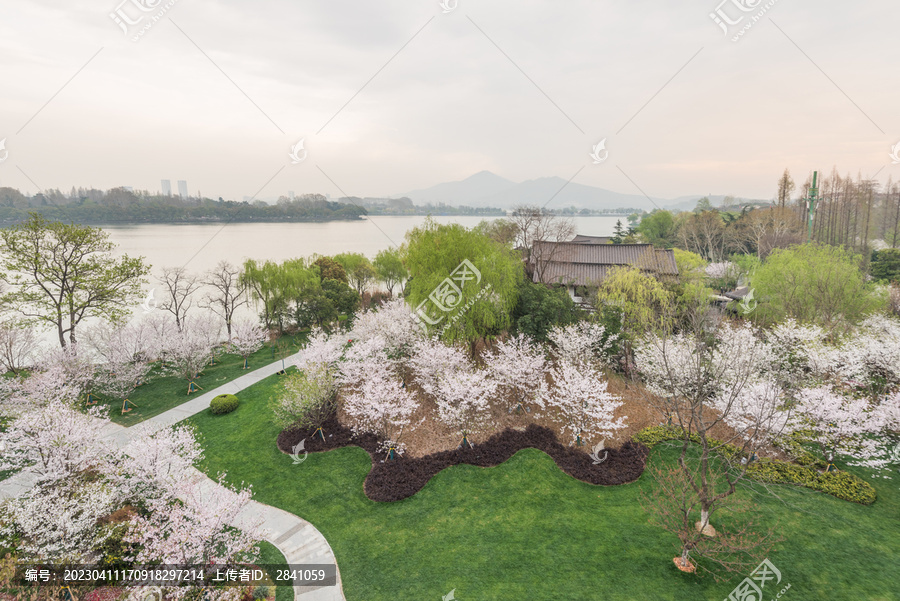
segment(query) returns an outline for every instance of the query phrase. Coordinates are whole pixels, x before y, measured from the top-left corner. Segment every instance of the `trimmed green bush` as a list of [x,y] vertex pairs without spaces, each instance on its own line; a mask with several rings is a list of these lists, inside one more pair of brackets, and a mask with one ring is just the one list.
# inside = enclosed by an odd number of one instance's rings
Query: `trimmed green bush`
[[269,594],[269,587],[264,585],[259,585],[254,588],[252,592],[252,598],[255,600],[260,600],[268,598]]
[[[796,459],[797,463],[793,463],[765,458],[753,462],[747,469],[747,476],[760,482],[778,484],[788,484],[802,486],[828,494],[841,499],[865,505],[873,503],[876,499],[876,491],[869,483],[848,472],[836,471],[822,473],[818,469],[825,469],[826,464],[804,449],[797,438],[788,438],[781,441],[786,451]],[[633,439],[651,448],[661,442],[672,440],[683,440],[683,430],[676,426],[653,426],[644,429],[634,435]],[[733,464],[741,458],[741,451],[739,447],[710,438],[708,440],[713,447],[721,445],[716,451]],[[690,440],[699,444],[699,436],[691,433]]]
[[235,410],[239,404],[239,400],[235,395],[229,394],[222,394],[214,398],[210,403],[210,409],[212,413],[217,415],[229,413]]

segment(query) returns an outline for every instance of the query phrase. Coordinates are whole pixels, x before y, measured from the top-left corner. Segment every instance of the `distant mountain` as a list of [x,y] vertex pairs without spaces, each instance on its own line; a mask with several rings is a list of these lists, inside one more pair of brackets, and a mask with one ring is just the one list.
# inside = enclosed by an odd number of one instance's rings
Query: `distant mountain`
[[[407,196],[417,205],[443,203],[454,206],[463,205],[474,207],[496,207],[507,209],[523,204],[543,206],[552,200],[551,207],[575,207],[580,209],[605,210],[621,208],[631,208],[649,210],[657,208],[676,210],[693,210],[698,200],[706,195],[681,196],[674,199],[648,198],[641,194],[627,194],[573,182],[566,185],[566,180],[559,177],[544,177],[516,183],[488,171],[482,171],[463,180],[438,184],[430,187],[393,196],[398,197]],[[710,195],[712,206],[720,206],[725,195]],[[766,203],[769,201],[749,199],[740,199],[741,204]]]
[[[566,180],[559,177],[545,177],[516,183],[488,171],[482,171],[460,181],[443,183],[427,188],[396,195],[409,197],[416,205],[428,203],[444,203],[450,205],[466,205],[474,207],[498,207],[506,209],[522,204],[543,206],[552,200],[552,205],[558,207],[574,207],[598,210],[622,208],[636,208],[650,210],[657,207],[649,200],[640,194],[625,194],[577,183],[566,184]],[[660,206],[669,201],[653,199]]]
[[397,195],[395,197],[408,197],[418,204],[434,203],[433,204],[443,203],[453,205],[488,206],[484,204],[477,204],[475,200],[491,195],[500,193],[517,185],[513,182],[488,171],[482,171],[463,180],[438,184],[429,188],[418,190]]

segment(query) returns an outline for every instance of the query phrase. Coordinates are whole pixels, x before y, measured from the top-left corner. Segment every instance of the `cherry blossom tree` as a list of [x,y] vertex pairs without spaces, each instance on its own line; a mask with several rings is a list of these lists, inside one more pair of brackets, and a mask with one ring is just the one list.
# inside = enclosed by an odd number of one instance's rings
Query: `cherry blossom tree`
[[[732,325],[726,322],[719,323],[703,310],[696,310],[688,318],[689,329],[678,334],[665,330],[647,335],[636,348],[636,363],[648,391],[647,402],[671,422],[682,446],[679,464],[687,481],[700,499],[699,529],[714,533],[708,519],[715,507],[735,491],[737,483],[745,476],[749,461],[720,474],[716,459],[723,444],[733,443],[740,448],[742,456],[750,458],[780,433],[787,421],[779,412],[785,400],[780,386],[766,377],[764,368],[771,354],[771,347],[758,337],[749,325]],[[711,439],[710,430],[723,422],[738,430],[734,436],[725,440]],[[690,451],[695,440],[699,442],[699,460],[693,461]],[[721,476],[726,485],[718,490],[713,484]]]
[[24,369],[29,366],[38,352],[39,342],[35,329],[21,324],[14,320],[5,320],[0,323],[0,365],[5,371],[12,372],[17,375]]
[[411,424],[413,415],[419,407],[413,394],[404,387],[401,379],[390,370],[380,370],[374,365],[368,365],[373,368],[371,375],[356,386],[344,398],[343,408],[347,415],[354,433],[370,432],[376,435],[382,440],[381,447],[388,455],[388,459],[393,459],[394,452],[401,454],[406,450],[402,437],[405,429]]
[[74,403],[89,391],[95,380],[95,366],[87,353],[79,352],[79,345],[71,344],[64,348],[52,349],[42,357],[37,369],[28,376],[22,375],[0,381],[0,392],[2,396],[0,403],[0,416],[13,417],[33,409],[52,403]]
[[180,482],[192,476],[193,465],[203,458],[203,451],[196,439],[193,427],[181,424],[171,427],[160,428],[150,423],[146,422],[134,428],[135,432],[129,443],[119,450],[110,465],[108,475],[120,489],[123,495],[132,499],[145,499],[172,496],[177,492]]
[[437,380],[435,392],[439,420],[462,435],[461,447],[465,449],[473,446],[468,439],[469,435],[481,433],[490,423],[490,401],[496,393],[497,384],[486,371],[474,369],[469,365],[465,365],[460,368],[441,373]]
[[71,478],[40,484],[23,494],[0,505],[0,546],[16,548],[19,558],[28,561],[57,561],[84,562],[91,550],[101,543],[106,535],[97,529],[97,520],[117,508],[120,498],[117,490],[101,480],[89,482],[81,478]]
[[250,488],[231,488],[221,475],[217,485],[208,479],[179,479],[173,495],[152,499],[147,503],[148,515],[138,515],[132,519],[128,532],[123,538],[123,542],[139,544],[140,548],[134,556],[126,558],[143,564],[158,562],[164,564],[201,564],[251,561],[259,550],[253,546],[264,536],[260,529],[262,518],[247,510],[252,496]]
[[581,321],[565,326],[556,326],[549,331],[548,337],[555,347],[556,359],[585,366],[606,363],[607,356],[615,344],[617,336],[613,334],[607,334],[604,326],[588,321]]
[[490,374],[496,381],[502,394],[501,398],[506,401],[508,411],[530,411],[530,404],[534,404],[541,408],[544,406],[540,394],[546,368],[546,361],[541,347],[537,345],[528,337],[523,334],[496,343],[492,353],[485,357],[486,366]]
[[453,373],[464,368],[468,365],[468,359],[464,350],[460,347],[446,344],[438,340],[429,338],[417,342],[408,363],[412,370],[415,381],[422,390],[432,398],[439,396],[438,384],[442,376]]
[[607,391],[607,383],[598,372],[581,364],[576,364],[563,360],[552,371],[553,384],[544,392],[546,404],[554,410],[565,431],[570,432],[576,443],[580,445],[584,436],[592,438],[612,436],[613,431],[625,427],[625,417],[614,418],[614,413],[623,403]]
[[342,358],[346,341],[338,336],[328,334],[323,329],[314,329],[310,334],[306,345],[295,364],[299,370],[303,370],[310,366],[323,366],[329,370],[333,370]]
[[218,342],[221,325],[213,316],[206,314],[197,316],[191,315],[186,317],[182,322],[182,330],[178,332],[173,332],[166,342],[164,349],[164,355],[169,366],[170,371],[186,379],[191,380],[195,379],[209,361],[213,349]]
[[836,373],[846,381],[857,383],[869,391],[873,400],[900,385],[900,320],[880,315],[873,315],[863,321],[855,335],[849,336],[837,350],[834,361]]
[[269,336],[268,332],[264,327],[253,321],[249,320],[234,321],[231,325],[231,338],[229,344],[230,348],[244,359],[244,369],[248,369],[248,360],[249,356],[263,347]]
[[358,316],[354,324],[351,336],[354,340],[366,340],[378,335],[386,341],[388,354],[393,357],[407,356],[413,351],[415,343],[423,339],[424,335],[423,331],[406,302],[402,299],[395,299],[384,302],[373,311],[368,311]]
[[795,430],[801,431],[804,437],[818,445],[824,457],[831,466],[838,455],[847,456],[849,464],[877,468],[884,467],[889,460],[885,456],[881,437],[886,431],[900,429],[900,394],[873,406],[868,399],[845,395],[831,387],[824,386],[802,390],[798,395],[794,418],[791,424]]
[[20,469],[28,467],[37,475],[38,482],[45,482],[63,480],[87,469],[105,464],[112,449],[103,440],[103,429],[110,422],[101,408],[93,406],[84,413],[65,403],[53,403],[28,411],[11,422],[4,431],[0,432],[0,443],[4,449],[0,457],[0,471]]
[[769,350],[768,359],[762,369],[789,388],[796,388],[826,379],[834,369],[837,357],[836,350],[825,342],[826,334],[822,328],[813,324],[800,324],[791,318],[772,327],[766,334]]

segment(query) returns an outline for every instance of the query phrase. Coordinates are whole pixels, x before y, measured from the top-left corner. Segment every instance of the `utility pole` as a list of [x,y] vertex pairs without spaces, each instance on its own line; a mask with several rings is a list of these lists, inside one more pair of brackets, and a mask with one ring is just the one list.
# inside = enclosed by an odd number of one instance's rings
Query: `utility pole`
[[808,220],[808,228],[807,243],[811,242],[812,237],[814,213],[818,195],[817,180],[817,171],[813,172],[812,184],[808,191],[807,196]]

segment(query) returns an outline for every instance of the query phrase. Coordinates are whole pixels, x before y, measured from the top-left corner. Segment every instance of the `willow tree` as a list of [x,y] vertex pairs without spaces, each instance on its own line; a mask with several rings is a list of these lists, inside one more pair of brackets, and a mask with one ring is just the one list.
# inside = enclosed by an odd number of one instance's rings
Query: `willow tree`
[[133,258],[126,255],[116,258],[111,254],[116,245],[109,241],[109,234],[98,228],[47,220],[39,214],[31,213],[28,221],[0,230],[1,278],[10,284],[10,289],[0,300],[4,305],[22,314],[27,323],[55,327],[61,347],[76,343],[76,328],[85,318],[98,317],[112,321],[124,319],[141,295],[141,288],[150,269],[142,257]]
[[406,295],[407,301],[425,328],[447,341],[465,340],[472,343],[479,338],[496,334],[510,326],[512,312],[516,304],[519,284],[523,278],[522,260],[514,251],[484,235],[457,224],[438,224],[429,218],[425,224],[407,233],[407,264],[410,274]]
[[632,265],[611,268],[598,287],[597,298],[599,306],[610,308],[618,312],[621,320],[622,335],[626,364],[626,372],[630,373],[633,362],[633,341],[658,324],[662,316],[668,314],[673,302],[673,294],[655,277]]
[[254,301],[261,309],[261,317],[266,328],[278,327],[281,332],[285,330],[285,320],[289,318],[291,313],[291,306],[306,288],[319,286],[319,276],[316,270],[308,268],[302,259],[286,260],[280,264],[270,261],[260,263],[250,259],[244,263],[244,271],[240,279],[247,287]]

